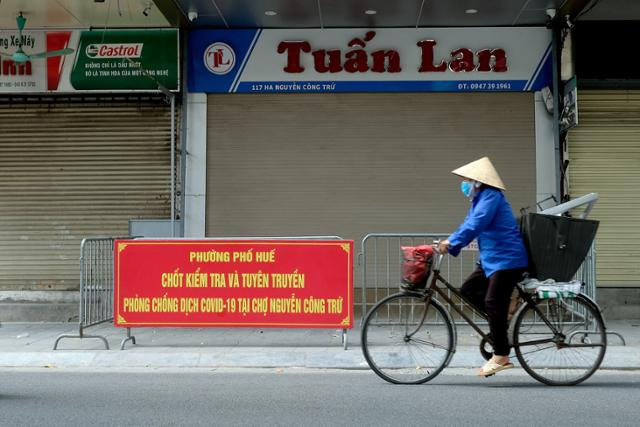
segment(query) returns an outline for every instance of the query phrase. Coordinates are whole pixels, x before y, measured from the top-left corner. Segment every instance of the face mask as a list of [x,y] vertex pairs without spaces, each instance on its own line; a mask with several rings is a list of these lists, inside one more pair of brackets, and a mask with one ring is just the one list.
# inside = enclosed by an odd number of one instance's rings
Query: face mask
[[473,186],[471,182],[466,181],[462,181],[460,187],[461,191],[466,197],[470,197],[473,189]]

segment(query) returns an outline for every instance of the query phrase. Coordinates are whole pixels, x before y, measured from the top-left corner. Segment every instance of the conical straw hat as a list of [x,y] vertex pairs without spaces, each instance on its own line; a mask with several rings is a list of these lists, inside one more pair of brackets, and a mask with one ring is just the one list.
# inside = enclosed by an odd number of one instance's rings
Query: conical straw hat
[[505,186],[499,175],[488,157],[484,157],[472,162],[452,171],[453,174],[469,179],[477,181],[487,185],[501,189],[506,190]]

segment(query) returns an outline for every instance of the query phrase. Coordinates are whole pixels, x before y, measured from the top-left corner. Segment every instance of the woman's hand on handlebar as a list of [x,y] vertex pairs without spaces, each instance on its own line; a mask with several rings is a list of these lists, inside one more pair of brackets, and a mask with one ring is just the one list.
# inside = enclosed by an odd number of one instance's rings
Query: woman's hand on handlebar
[[440,241],[436,248],[436,251],[441,254],[445,254],[449,252],[450,244],[450,243],[447,239]]

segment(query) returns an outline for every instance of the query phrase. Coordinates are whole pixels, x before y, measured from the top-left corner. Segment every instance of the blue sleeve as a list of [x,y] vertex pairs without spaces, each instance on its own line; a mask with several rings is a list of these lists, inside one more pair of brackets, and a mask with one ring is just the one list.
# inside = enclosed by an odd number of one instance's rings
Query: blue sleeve
[[494,218],[501,200],[502,194],[499,190],[486,189],[476,196],[480,199],[471,209],[464,221],[453,234],[449,237],[450,247],[449,251],[453,256],[457,256],[461,249],[465,247],[487,228]]

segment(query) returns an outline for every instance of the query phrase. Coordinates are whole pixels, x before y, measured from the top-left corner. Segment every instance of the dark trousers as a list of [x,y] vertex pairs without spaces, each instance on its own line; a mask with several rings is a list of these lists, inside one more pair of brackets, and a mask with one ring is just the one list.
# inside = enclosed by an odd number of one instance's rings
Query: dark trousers
[[480,266],[466,279],[461,288],[461,294],[478,309],[486,313],[492,338],[494,342],[494,354],[500,356],[508,356],[510,348],[507,335],[508,323],[508,310],[512,294],[516,283],[520,281],[525,270],[523,268],[503,270],[493,273],[489,278],[485,277],[484,270]]

